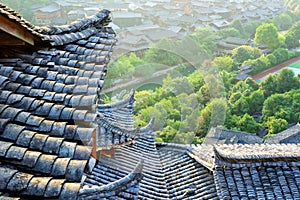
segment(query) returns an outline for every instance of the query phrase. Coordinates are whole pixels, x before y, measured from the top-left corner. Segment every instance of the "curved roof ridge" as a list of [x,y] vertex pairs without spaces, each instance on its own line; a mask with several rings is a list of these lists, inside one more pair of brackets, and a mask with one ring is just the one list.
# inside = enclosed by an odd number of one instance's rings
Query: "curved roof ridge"
[[[81,39],[85,39],[96,33],[98,28],[102,28],[108,25],[111,21],[111,12],[105,9],[103,10],[93,16],[76,21],[69,25],[59,26],[36,26],[22,17],[20,15],[18,12],[2,3],[0,3],[0,14],[8,20],[14,23],[23,28],[31,34],[35,36],[35,40],[41,41],[48,42],[48,45],[57,46],[63,45],[77,41]],[[107,28],[108,34],[116,34],[111,28]]]
[[191,144],[182,144],[170,143],[160,142],[156,142],[156,146],[158,147],[158,150],[168,150],[177,151],[185,153],[189,149],[190,145]]
[[245,145],[237,144],[232,145],[215,145],[214,150],[217,160],[229,163],[237,164],[242,163],[254,163],[261,162],[259,163],[270,162],[300,162],[300,146],[297,144],[243,144]]
[[130,173],[124,177],[118,180],[102,186],[96,186],[88,188],[81,188],[79,191],[79,199],[89,199],[89,197],[93,198],[102,198],[111,196],[111,192],[113,191],[115,192],[124,190],[124,185],[127,189],[129,185],[131,187],[133,186],[129,183],[132,182],[136,185],[138,183],[133,181],[139,178],[142,174],[143,166],[144,161],[141,159]]
[[128,138],[135,139],[145,136],[149,134],[149,132],[153,132],[154,118],[152,118],[147,126],[143,127],[137,126],[139,127],[133,128],[128,128],[120,127],[113,123],[107,120],[103,114],[98,114],[98,118],[97,120],[100,125],[106,129],[108,129],[112,132],[116,133],[121,136],[124,136]]
[[104,110],[104,112],[107,110],[123,108],[129,105],[133,105],[134,101],[135,101],[134,96],[135,91],[132,88],[128,96],[128,97],[125,98],[121,100],[114,103],[106,104],[100,104],[98,105],[98,109],[103,110]]
[[147,126],[141,128],[140,130],[140,134],[142,135],[148,133],[150,131],[154,132],[153,131],[155,118],[151,118],[151,119]]
[[214,156],[213,145],[201,144],[196,145],[194,144],[188,148],[188,150],[187,154],[192,158],[205,167],[211,171],[213,171],[215,166],[215,161]]
[[300,134],[300,126],[299,121],[298,123],[281,132],[276,134],[276,135],[270,137],[263,142],[269,144],[284,143],[295,143],[299,142],[298,137],[297,135]]

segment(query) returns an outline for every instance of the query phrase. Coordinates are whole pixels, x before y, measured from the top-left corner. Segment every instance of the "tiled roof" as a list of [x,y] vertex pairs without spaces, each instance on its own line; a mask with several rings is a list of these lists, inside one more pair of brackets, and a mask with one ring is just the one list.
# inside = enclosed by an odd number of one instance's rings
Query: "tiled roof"
[[245,132],[229,130],[227,129],[215,127],[216,128],[211,128],[205,139],[203,143],[206,144],[224,144],[222,143],[229,144],[256,144],[263,143],[263,142],[262,138],[259,137],[254,134],[250,134]]
[[160,155],[163,166],[163,172],[165,177],[167,188],[169,192],[169,199],[218,199],[216,188],[214,183],[214,179],[212,173],[205,167],[194,159],[190,157],[185,148],[185,152],[183,147],[170,145],[162,146],[158,145]]
[[[13,47],[6,58],[0,58],[0,158],[0,190],[4,192],[0,196],[6,196],[28,198],[76,199],[87,192],[80,190],[82,178],[90,160],[92,135],[96,133],[107,144],[106,132],[99,132],[100,127],[98,123],[99,115],[95,106],[101,90],[113,47],[116,41],[114,31],[106,26],[110,19],[108,10],[104,10],[90,18],[79,21],[67,26],[38,28],[32,25],[20,17],[16,12],[1,4],[1,14],[35,35],[45,43],[36,39],[37,49],[31,52],[15,52]],[[124,137],[128,140],[133,139],[121,132],[116,132],[110,140],[110,145],[117,145],[122,142],[114,139]],[[114,185],[122,184],[131,180],[137,181],[136,172],[120,178]],[[96,188],[95,191],[107,192],[107,187]],[[134,172],[138,171],[144,165],[138,164]]]
[[296,144],[265,144],[243,145],[238,145],[217,145],[214,147],[215,155],[219,161],[222,161],[232,163],[244,163],[267,162],[273,162],[277,161],[290,162],[296,162],[300,161],[300,146]]
[[110,123],[115,126],[126,129],[133,129],[133,105],[135,100],[134,97],[134,91],[132,90],[128,96],[128,97],[122,100],[115,103],[109,104],[102,104],[98,105],[98,110],[101,114],[101,120],[106,121]]
[[225,168],[217,167],[214,173],[215,179],[217,184],[218,192],[220,199],[299,199],[300,197],[299,189],[300,183],[299,178],[300,174],[299,167],[287,166],[273,167],[265,166],[260,167],[251,167],[235,168],[229,167]]
[[[100,168],[103,169],[110,169],[111,173],[115,173],[128,174],[132,171],[132,168],[138,164],[142,160],[144,160],[144,166],[142,172],[141,171],[143,177],[139,185],[138,193],[133,194],[132,188],[127,189],[126,192],[136,196],[131,199],[154,199],[152,198],[161,199],[168,199],[168,191],[166,187],[166,183],[162,171],[162,166],[159,155],[156,149],[154,141],[154,136],[151,132],[151,127],[144,128],[146,129],[141,128],[141,132],[144,133],[142,137],[138,138],[133,146],[123,146],[119,148],[115,149],[114,158],[107,158],[104,156],[101,157],[99,162],[97,166],[93,171],[94,176],[86,180],[84,184],[90,184],[92,178],[92,181],[98,179],[94,177],[98,177],[100,181],[100,177],[104,175],[106,177],[107,183],[111,183],[116,179],[110,179],[109,176],[113,177],[113,175],[108,174],[108,176],[105,175],[103,170],[96,171]],[[117,169],[119,171],[115,171],[111,169]]]
[[276,134],[277,135],[272,136],[264,141],[266,142],[264,143],[290,143],[299,144],[300,142],[300,125],[298,122],[297,124],[289,128],[288,129]]
[[[132,91],[127,98],[119,102],[105,105],[97,105],[107,68],[116,39],[113,30],[105,25],[109,22],[109,12],[105,10],[91,18],[76,22],[69,26],[38,28],[27,23],[11,10],[7,12],[8,8],[1,4],[1,12],[18,23],[37,31],[37,36],[45,41],[38,44],[37,49],[29,53],[11,50],[7,56],[0,59],[0,199],[16,199],[20,198],[31,199],[105,199],[300,199],[299,145],[295,144],[278,144],[287,138],[291,139],[291,134],[282,134],[275,144],[258,144],[262,141],[252,135],[218,129],[210,135],[213,140],[224,137],[226,141],[221,145],[209,143],[200,145],[158,144],[154,142],[153,120],[145,127],[134,127],[132,118],[134,98]],[[97,146],[97,161],[93,158],[95,149],[94,142]]]
[[192,147],[193,151],[193,155],[200,164],[202,160],[205,160],[202,153],[206,150],[210,156],[211,165],[214,178],[214,182],[219,199],[296,199],[300,198],[300,181],[299,177],[300,173],[299,168],[299,146],[295,144],[286,145],[272,144],[274,145],[256,144],[236,145],[215,145],[208,148],[205,146],[200,149],[198,145],[197,147]]

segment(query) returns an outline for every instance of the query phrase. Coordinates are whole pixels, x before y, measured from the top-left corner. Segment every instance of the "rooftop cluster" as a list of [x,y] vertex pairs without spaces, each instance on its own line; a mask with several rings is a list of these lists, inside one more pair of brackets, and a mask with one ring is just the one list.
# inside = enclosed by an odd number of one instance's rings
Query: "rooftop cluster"
[[[1,52],[0,89],[0,198],[11,199],[25,198],[78,199],[252,199],[293,199],[300,198],[299,168],[300,164],[299,146],[295,144],[285,144],[295,142],[293,138],[299,131],[299,125],[295,125],[290,131],[286,131],[269,140],[271,144],[258,144],[257,138],[244,138],[240,132],[229,133],[223,130],[218,136],[218,130],[210,134],[211,140],[222,140],[223,144],[204,143],[203,145],[190,145],[155,143],[152,130],[153,120],[145,127],[134,127],[132,117],[134,98],[133,92],[125,99],[120,102],[111,104],[101,104],[97,103],[106,73],[108,63],[116,40],[114,31],[107,25],[110,19],[110,11],[104,10],[90,18],[75,22],[67,26],[40,28],[32,25],[23,19],[13,10],[1,4],[0,17],[3,29],[1,33],[11,38],[10,43],[0,44],[7,51]],[[10,28],[12,24],[27,34],[15,35]],[[22,45],[13,43],[23,41]],[[231,140],[226,137],[235,138]]]

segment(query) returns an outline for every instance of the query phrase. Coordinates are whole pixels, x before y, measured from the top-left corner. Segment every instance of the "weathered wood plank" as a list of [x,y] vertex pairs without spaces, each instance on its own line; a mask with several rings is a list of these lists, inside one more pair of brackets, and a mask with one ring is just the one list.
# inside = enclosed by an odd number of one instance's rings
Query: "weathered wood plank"
[[1,22],[0,30],[1,30],[29,44],[34,45],[34,37],[30,32],[20,25],[15,23],[14,23],[8,19],[3,16],[0,15],[0,24]]
[[1,33],[0,34],[0,45],[2,46],[6,45],[4,46],[10,46],[23,45],[27,44],[24,41],[11,35],[8,33],[3,32]]

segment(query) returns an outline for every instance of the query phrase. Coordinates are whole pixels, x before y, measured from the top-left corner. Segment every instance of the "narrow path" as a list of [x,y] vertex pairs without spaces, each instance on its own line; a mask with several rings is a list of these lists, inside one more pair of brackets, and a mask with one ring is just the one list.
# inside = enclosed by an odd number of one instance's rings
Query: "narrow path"
[[266,76],[271,73],[273,73],[281,69],[290,65],[291,64],[300,60],[300,56],[294,58],[284,62],[276,66],[262,72],[261,73],[254,76],[252,76],[252,79],[256,81]]

